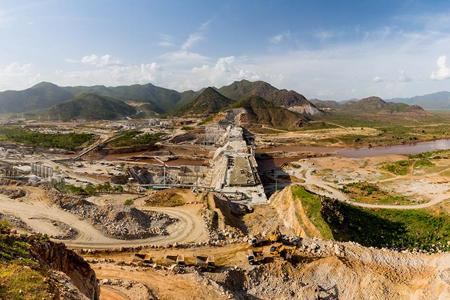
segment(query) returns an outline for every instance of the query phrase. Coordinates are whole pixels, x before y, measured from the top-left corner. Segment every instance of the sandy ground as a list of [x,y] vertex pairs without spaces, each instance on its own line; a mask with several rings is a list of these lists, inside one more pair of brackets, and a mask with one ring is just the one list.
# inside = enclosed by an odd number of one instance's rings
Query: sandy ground
[[[267,144],[278,143],[282,144],[286,143],[290,143],[295,144],[297,141],[303,145],[315,145],[318,140],[327,139],[349,135],[356,135],[375,136],[381,132],[377,129],[365,127],[346,127],[342,128],[324,129],[303,131],[285,132],[280,132],[276,134],[258,134],[256,137],[256,144],[261,146]],[[329,145],[332,146],[342,146],[337,144],[335,145]]]
[[[358,206],[370,208],[403,209],[415,209],[431,207],[444,201],[450,198],[450,179],[445,173],[450,167],[450,161],[446,160],[434,161],[437,167],[426,171],[422,171],[417,172],[412,170],[409,174],[402,176],[395,175],[381,169],[382,163],[395,161],[408,158],[406,156],[396,155],[388,155],[368,158],[357,158],[327,157],[304,159],[297,162],[290,166],[285,167],[285,170],[288,174],[304,180],[303,184],[319,194],[335,198],[352,204]],[[340,191],[340,187],[345,184],[359,181],[364,181],[375,183],[385,190],[410,197],[412,200],[410,205],[386,205],[370,204],[351,201],[348,196]],[[425,202],[417,204],[413,203],[418,201]]]
[[[216,300],[227,299],[211,287],[199,284],[194,274],[179,274],[177,275],[167,271],[161,271],[149,269],[143,271],[139,271],[126,267],[120,267],[112,265],[94,265],[93,267],[97,277],[101,279],[106,278],[132,280],[141,282],[147,285],[156,291],[160,299],[218,299]],[[115,298],[106,298],[102,297],[102,299],[122,299],[117,297],[117,294],[113,294]]]

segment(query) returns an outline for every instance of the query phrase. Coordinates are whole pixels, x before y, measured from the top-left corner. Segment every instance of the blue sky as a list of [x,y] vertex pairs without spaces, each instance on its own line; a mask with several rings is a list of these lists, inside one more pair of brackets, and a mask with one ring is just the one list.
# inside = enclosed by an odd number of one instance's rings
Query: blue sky
[[0,0],[0,90],[25,88],[40,81],[50,81],[62,85],[116,85],[148,82],[178,90],[195,89],[207,86],[221,86],[240,79],[265,80],[280,88],[294,89],[307,96],[325,99],[344,99],[374,95],[385,97],[408,96],[450,89],[450,71],[447,60],[450,55],[450,3],[446,1],[343,1],[226,1],[174,1],[54,0],[42,1]]

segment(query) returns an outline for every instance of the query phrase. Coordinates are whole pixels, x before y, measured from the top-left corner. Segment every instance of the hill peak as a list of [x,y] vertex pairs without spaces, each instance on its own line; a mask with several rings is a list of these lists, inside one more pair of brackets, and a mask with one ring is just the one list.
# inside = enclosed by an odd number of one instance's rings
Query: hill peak
[[32,86],[31,89],[42,88],[55,88],[55,87],[59,88],[59,86],[55,84],[50,82],[43,81],[41,82],[40,82]]
[[185,106],[179,111],[184,114],[201,115],[206,115],[218,112],[232,103],[235,102],[223,95],[214,88],[212,87],[207,87],[190,103]]

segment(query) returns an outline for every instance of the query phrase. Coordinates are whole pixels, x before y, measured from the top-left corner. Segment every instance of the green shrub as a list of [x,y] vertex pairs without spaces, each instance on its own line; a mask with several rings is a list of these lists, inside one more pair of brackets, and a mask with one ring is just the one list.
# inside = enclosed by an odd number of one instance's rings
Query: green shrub
[[68,150],[75,150],[88,143],[92,142],[94,139],[94,134],[80,133],[52,134],[40,133],[14,126],[0,126],[0,140],[6,140],[19,143],[30,146],[49,148],[56,148]]
[[134,204],[134,200],[132,199],[127,199],[126,201],[125,199],[124,205],[129,206],[133,205]]

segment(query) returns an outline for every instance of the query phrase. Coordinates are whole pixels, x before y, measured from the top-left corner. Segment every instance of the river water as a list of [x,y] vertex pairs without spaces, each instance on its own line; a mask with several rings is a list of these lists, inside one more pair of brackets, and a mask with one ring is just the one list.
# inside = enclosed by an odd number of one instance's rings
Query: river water
[[402,154],[406,155],[438,150],[443,150],[450,149],[450,139],[440,139],[442,140],[437,140],[417,143],[413,144],[398,145],[381,147],[363,148],[350,148],[340,149],[332,152],[339,156],[354,158],[376,156],[392,154]]
[[[272,152],[301,152],[327,154],[344,157],[353,158],[357,158],[377,156],[393,154],[405,155],[416,154],[424,152],[450,149],[450,139],[443,139],[424,142],[419,142],[414,144],[394,145],[393,146],[352,148],[324,147],[302,146],[288,145],[275,147],[257,152],[265,152],[269,154]],[[295,161],[299,159],[298,157],[273,157],[275,158],[263,159],[259,159],[258,163],[262,169],[270,169],[274,167],[278,167],[285,163]]]

